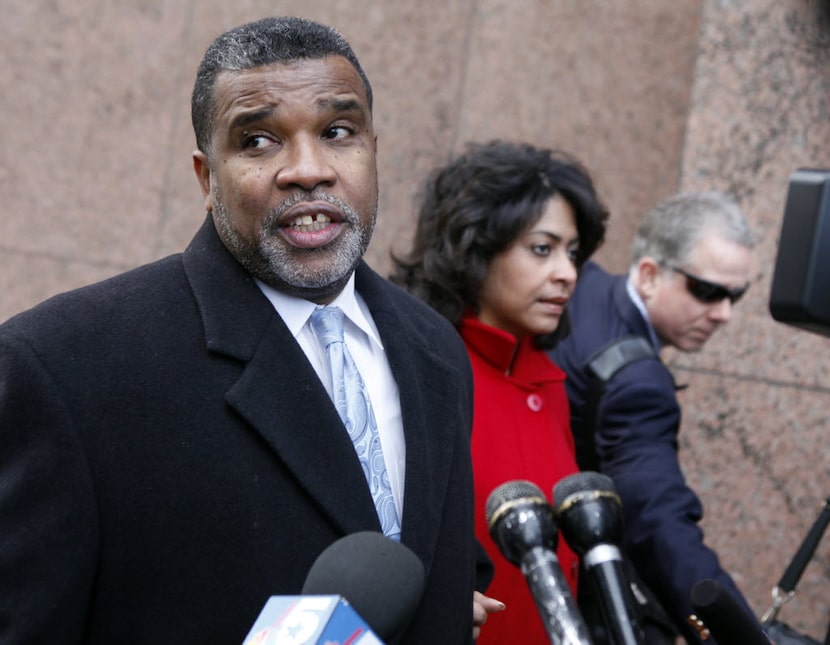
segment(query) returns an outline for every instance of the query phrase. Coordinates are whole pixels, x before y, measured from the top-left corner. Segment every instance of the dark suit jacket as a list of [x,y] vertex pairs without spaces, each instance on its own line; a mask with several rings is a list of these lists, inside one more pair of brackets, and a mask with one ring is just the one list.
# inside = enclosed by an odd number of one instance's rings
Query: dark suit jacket
[[[596,449],[601,471],[612,478],[623,504],[625,523],[625,549],[641,575],[687,638],[697,643],[697,636],[685,620],[692,612],[689,594],[694,583],[705,578],[714,578],[738,598],[743,599],[729,575],[721,568],[716,554],[704,544],[702,532],[698,525],[704,511],[698,498],[687,485],[679,465],[677,437],[681,416],[672,374],[659,359],[646,359],[627,365],[607,382],[597,413]],[[652,339],[646,322],[626,291],[626,276],[612,276],[590,261],[582,269],[568,310],[572,323],[571,333],[551,352],[551,357],[568,375],[566,382],[577,446],[581,446],[585,439],[577,429],[581,427],[592,377],[585,368],[589,358],[598,350],[617,338],[630,335],[641,336],[660,349]]]
[[[103,282],[52,299],[0,325],[0,643],[241,643],[269,595],[298,594],[313,560],[336,539],[356,531],[380,529],[373,503],[353,448],[332,403],[297,343],[251,278],[223,247],[209,219],[185,252]],[[476,563],[469,442],[473,384],[466,352],[454,329],[440,316],[361,264],[355,285],[370,307],[399,385],[407,452],[402,541],[422,559],[427,575],[425,596],[402,642],[414,645],[469,643],[472,630],[472,599]]]

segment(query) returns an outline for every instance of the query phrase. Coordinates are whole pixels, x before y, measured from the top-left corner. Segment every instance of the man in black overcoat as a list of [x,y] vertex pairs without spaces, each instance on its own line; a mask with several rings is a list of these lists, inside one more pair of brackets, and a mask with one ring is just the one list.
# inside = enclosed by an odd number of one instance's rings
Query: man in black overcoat
[[209,215],[185,252],[50,300],[0,325],[0,643],[241,643],[269,596],[299,594],[311,564],[331,543],[353,532],[381,530],[374,503],[353,446],[319,374],[320,356],[310,340],[306,320],[317,305],[338,304],[347,314],[346,344],[356,339],[355,356],[373,399],[401,528],[400,541],[421,558],[427,577],[422,601],[398,642],[414,645],[471,643],[474,610],[479,627],[490,600],[474,594],[477,566],[469,443],[473,386],[466,352],[454,329],[443,318],[377,275],[362,260],[375,222],[378,199],[371,88],[349,45],[334,30],[305,20],[277,18],[244,25],[218,37],[205,54],[194,86],[192,108],[197,147],[192,160]]

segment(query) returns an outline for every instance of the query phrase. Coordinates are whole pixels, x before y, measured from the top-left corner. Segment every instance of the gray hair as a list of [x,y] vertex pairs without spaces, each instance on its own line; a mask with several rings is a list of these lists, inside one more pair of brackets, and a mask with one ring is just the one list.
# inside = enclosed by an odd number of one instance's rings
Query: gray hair
[[755,245],[754,235],[738,204],[729,196],[716,192],[691,192],[678,194],[662,202],[648,213],[642,221],[632,244],[631,264],[633,268],[641,258],[648,256],[664,262],[682,264],[703,235],[712,232],[731,242],[750,249]]
[[355,54],[343,36],[334,29],[312,21],[295,17],[271,17],[238,26],[217,37],[206,51],[199,67],[191,98],[191,115],[197,146],[203,152],[208,154],[215,110],[214,91],[217,77],[221,71],[238,71],[278,63],[325,58],[329,56],[342,56],[350,62],[359,75],[364,85],[370,110],[372,106],[372,91],[371,86]]

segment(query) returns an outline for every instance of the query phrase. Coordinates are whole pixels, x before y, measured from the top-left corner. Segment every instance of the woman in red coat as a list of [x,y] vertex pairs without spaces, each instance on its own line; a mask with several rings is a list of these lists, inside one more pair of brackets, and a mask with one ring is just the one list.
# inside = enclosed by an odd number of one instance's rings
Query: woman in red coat
[[[564,309],[576,282],[578,268],[603,241],[608,213],[596,194],[591,178],[579,162],[562,153],[521,144],[496,141],[469,146],[466,152],[432,174],[423,191],[413,248],[405,258],[395,257],[396,269],[391,278],[423,299],[457,325],[470,355],[475,381],[474,424],[472,442],[476,507],[476,536],[495,564],[495,575],[486,595],[503,602],[507,609],[490,615],[477,643],[547,645],[549,641],[522,571],[503,557],[489,534],[484,508],[491,491],[509,480],[530,480],[550,497],[555,482],[577,471],[563,373],[545,353],[568,328]],[[560,536],[556,553],[571,589],[576,598],[578,559]]]

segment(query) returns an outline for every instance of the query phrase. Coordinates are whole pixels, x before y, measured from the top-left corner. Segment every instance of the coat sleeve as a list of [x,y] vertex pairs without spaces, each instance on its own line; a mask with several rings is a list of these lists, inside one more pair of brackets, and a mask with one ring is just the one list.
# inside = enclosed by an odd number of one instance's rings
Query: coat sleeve
[[723,570],[715,553],[705,545],[703,533],[699,525],[703,512],[700,500],[687,484],[679,464],[677,439],[681,415],[671,374],[659,360],[643,360],[624,368],[608,382],[598,412],[596,447],[602,471],[612,478],[622,501],[625,519],[625,548],[639,573],[656,594],[678,627],[691,642],[700,642],[686,620],[691,613],[690,591],[696,582],[705,578],[716,579],[752,612],[730,576]]
[[70,416],[47,371],[24,340],[0,331],[0,491],[0,641],[4,643],[80,642],[86,620],[96,561],[98,530],[91,480]]

